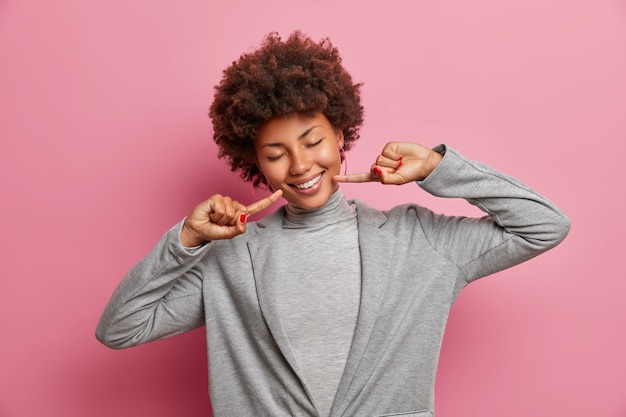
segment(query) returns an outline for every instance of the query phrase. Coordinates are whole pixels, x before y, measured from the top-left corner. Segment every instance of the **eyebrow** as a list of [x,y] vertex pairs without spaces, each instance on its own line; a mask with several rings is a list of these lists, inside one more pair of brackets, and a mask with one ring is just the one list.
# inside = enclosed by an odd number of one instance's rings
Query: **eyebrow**
[[[298,136],[298,140],[300,140],[306,137],[310,132],[316,128],[321,127],[321,125],[314,125],[307,129]],[[263,145],[262,144],[262,148],[267,147],[274,147],[283,146],[283,143],[279,142],[270,142],[272,143],[267,143]]]

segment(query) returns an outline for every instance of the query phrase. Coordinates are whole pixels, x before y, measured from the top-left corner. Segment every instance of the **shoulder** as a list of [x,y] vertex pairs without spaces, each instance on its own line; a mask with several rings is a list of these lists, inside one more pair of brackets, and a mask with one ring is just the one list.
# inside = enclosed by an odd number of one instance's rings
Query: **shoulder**
[[278,230],[282,229],[283,222],[285,214],[285,206],[283,205],[271,213],[256,221],[254,221],[248,224],[246,233],[240,236],[245,237],[251,237],[256,235],[260,233],[272,233]]
[[428,209],[415,203],[407,203],[395,206],[387,210],[381,210],[374,208],[359,200],[352,200],[351,203],[355,204],[357,211],[357,215],[360,224],[364,223],[374,225],[380,227],[387,227],[413,225],[419,222],[419,217],[432,212]]

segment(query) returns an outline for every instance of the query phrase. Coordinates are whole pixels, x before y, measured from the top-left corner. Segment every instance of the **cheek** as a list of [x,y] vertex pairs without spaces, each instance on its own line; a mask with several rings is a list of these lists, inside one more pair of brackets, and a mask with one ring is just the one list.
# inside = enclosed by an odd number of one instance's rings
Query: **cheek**
[[270,164],[261,164],[260,168],[267,181],[270,183],[274,183],[282,181],[285,176],[286,170],[283,166],[285,164],[278,162],[274,162]]
[[339,169],[339,168],[341,164],[341,158],[338,149],[334,148],[330,148],[325,150],[323,157],[325,163],[329,169],[335,168]]

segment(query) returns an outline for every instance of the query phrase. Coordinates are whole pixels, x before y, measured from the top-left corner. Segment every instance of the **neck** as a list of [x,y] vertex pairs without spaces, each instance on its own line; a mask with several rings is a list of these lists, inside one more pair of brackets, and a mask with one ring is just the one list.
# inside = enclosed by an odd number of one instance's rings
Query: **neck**
[[285,228],[317,228],[326,226],[346,219],[352,217],[354,211],[345,199],[342,191],[339,188],[328,200],[322,207],[315,209],[305,209],[294,205],[290,203],[287,204],[284,225]]

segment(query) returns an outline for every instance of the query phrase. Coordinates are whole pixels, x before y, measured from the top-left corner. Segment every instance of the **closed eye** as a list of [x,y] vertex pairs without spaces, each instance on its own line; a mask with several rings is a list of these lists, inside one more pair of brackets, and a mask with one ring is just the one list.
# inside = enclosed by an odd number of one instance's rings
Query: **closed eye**
[[[279,155],[267,156],[266,159],[271,162],[277,161],[285,155],[285,153],[283,153]],[[312,143],[308,144],[305,145],[306,148],[312,148],[320,144],[325,138],[323,137],[318,140]]]
[[284,154],[279,154],[281,155],[273,156],[269,156],[268,155],[267,160],[271,162],[273,161],[276,161],[281,158]]
[[317,141],[313,143],[305,145],[309,148],[310,148],[314,147],[318,145],[322,142],[324,138],[322,138]]

